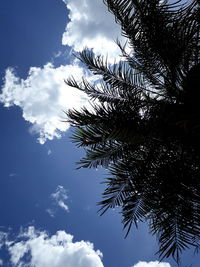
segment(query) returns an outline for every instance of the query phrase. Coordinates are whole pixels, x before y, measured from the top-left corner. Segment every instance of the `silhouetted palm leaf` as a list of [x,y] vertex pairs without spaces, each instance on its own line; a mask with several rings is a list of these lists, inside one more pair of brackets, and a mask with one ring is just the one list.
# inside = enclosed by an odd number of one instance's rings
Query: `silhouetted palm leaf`
[[160,248],[158,252],[161,258],[172,256],[179,263],[181,252],[189,246],[199,248],[200,226],[200,111],[199,105],[200,93],[200,42],[200,28],[199,24],[200,12],[198,1],[189,1],[184,4],[181,0],[174,3],[170,1],[146,0],[103,0],[122,28],[122,33],[128,40],[128,45],[132,51],[128,53],[125,45],[118,43],[124,60],[114,64],[109,64],[108,60],[86,49],[77,56],[95,76],[97,75],[96,82],[91,83],[84,78],[80,84],[73,78],[66,79],[67,84],[84,92],[88,95],[92,102],[91,108],[84,108],[80,111],[72,110],[66,112],[69,121],[74,128],[74,133],[72,139],[77,145],[85,149],[86,155],[79,163],[81,167],[95,167],[102,166],[107,168],[112,175],[105,182],[107,186],[103,194],[103,199],[100,203],[102,213],[111,208],[121,208],[122,220],[128,234],[133,223],[137,226],[139,221],[146,221],[149,225],[151,232],[157,235]]

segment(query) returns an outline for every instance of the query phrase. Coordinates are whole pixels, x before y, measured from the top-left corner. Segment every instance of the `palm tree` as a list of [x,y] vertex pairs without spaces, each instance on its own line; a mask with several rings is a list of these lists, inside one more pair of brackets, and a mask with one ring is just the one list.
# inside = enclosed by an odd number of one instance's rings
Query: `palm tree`
[[107,185],[100,205],[102,214],[109,209],[117,206],[121,207],[122,221],[128,233],[133,223],[137,226],[139,221],[146,221],[149,225],[150,231],[158,236],[160,258],[168,257],[172,255],[178,263],[180,259],[180,253],[189,246],[199,248],[200,226],[200,109],[199,101],[200,97],[200,90],[199,21],[200,16],[199,1],[192,1],[184,3],[180,0],[175,3],[165,0],[104,0],[110,12],[114,14],[117,22],[121,25],[122,33],[128,40],[128,44],[132,51],[128,53],[125,45],[118,43],[121,50],[122,60],[116,64],[110,65],[107,60],[87,49],[80,53],[78,57],[94,75],[98,75],[98,80],[92,84],[85,79],[79,84],[74,78],[68,78],[67,84],[85,92],[92,99],[92,109],[84,108],[80,111],[72,110],[66,112],[68,120],[74,128],[73,141],[80,147],[85,147],[86,156],[79,162],[80,166],[86,168],[102,166],[108,169],[111,176],[104,181]]

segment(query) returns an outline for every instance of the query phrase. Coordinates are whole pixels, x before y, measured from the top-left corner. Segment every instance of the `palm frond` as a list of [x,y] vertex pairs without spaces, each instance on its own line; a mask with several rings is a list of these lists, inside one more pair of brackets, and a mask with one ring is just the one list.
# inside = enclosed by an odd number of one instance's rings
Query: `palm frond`
[[85,148],[85,157],[80,160],[79,165],[87,168],[101,166],[106,167],[111,175],[105,182],[107,186],[104,192],[100,210],[102,214],[111,208],[119,207],[122,215],[122,222],[128,234],[133,224],[137,225],[139,221],[146,221],[149,225],[152,234],[157,235],[160,248],[158,252],[161,258],[172,256],[179,263],[181,252],[189,246],[199,249],[200,225],[200,140],[200,113],[199,109],[200,57],[200,25],[199,20],[200,14],[199,1],[189,1],[184,4],[182,0],[175,1],[143,0],[103,0],[108,8],[115,16],[116,21],[122,26],[122,33],[128,40],[128,44],[132,51],[128,53],[126,47],[117,42],[123,57],[121,61],[110,65],[106,59],[86,49],[77,56],[97,78],[93,83],[84,78],[79,84],[73,77],[66,80],[67,84],[86,93],[91,100],[91,108],[84,107],[80,111],[70,110],[66,112],[67,120],[75,128],[72,140],[76,145]]
[[113,90],[113,88],[109,86],[104,82],[102,82],[97,86],[93,85],[90,83],[85,79],[83,79],[82,83],[77,83],[75,79],[72,77],[70,78],[69,78],[65,81],[67,85],[68,85],[86,93],[92,100],[96,100],[97,98],[100,102],[117,103],[123,103],[128,101],[128,100],[125,96],[124,98],[123,92],[119,92],[118,90]]
[[137,228],[138,226],[138,222],[142,222],[145,221],[150,211],[150,209],[146,202],[147,198],[147,197],[144,192],[142,193],[136,193],[134,196],[132,192],[132,196],[126,199],[125,200],[123,204],[122,213],[123,218],[122,222],[124,226],[124,229],[127,229],[126,236],[124,237],[127,237],[129,233],[133,223],[134,223]]
[[[143,83],[142,81],[142,77],[138,77],[138,73],[134,73],[134,69],[129,68],[129,66],[126,62],[122,61],[113,65],[109,64],[108,63],[102,56],[95,56],[93,52],[91,50],[85,49],[78,55],[78,58],[87,66],[89,70],[91,70],[93,74],[97,75],[101,75],[103,77],[103,81],[113,89],[117,90],[120,93],[132,92],[134,93],[140,91],[138,92],[143,92],[144,88],[142,87]],[[140,79],[140,82],[137,81]]]
[[86,156],[80,160],[79,165],[80,163],[81,167],[88,168],[92,168],[90,167],[97,168],[98,166],[102,166],[107,168],[110,164],[119,160],[126,152],[127,154],[128,145],[126,144],[121,143],[112,141],[106,141],[108,142],[101,143],[99,144],[95,143],[95,147],[94,145],[91,150],[89,147],[86,151]]
[[183,217],[173,213],[171,214],[166,214],[165,216],[161,216],[162,219],[155,218],[151,222],[151,231],[153,234],[157,234],[160,246],[158,253],[161,259],[167,258],[172,255],[175,260],[179,263],[180,261],[180,255],[182,251],[190,246],[199,247],[200,228],[197,221],[195,225],[190,221],[191,224],[185,221]]
[[[115,1],[109,0],[104,2],[108,5],[109,10],[114,13],[117,20],[121,25],[124,34],[129,40],[129,44],[134,50],[134,55],[129,56],[122,50],[123,54],[128,60],[130,66],[141,71],[145,76],[151,85],[162,91],[165,89],[165,95],[176,97],[179,95],[180,91],[177,83],[180,78],[180,70],[182,66],[181,62],[182,58],[189,61],[185,65],[191,64],[192,55],[196,50],[195,57],[199,57],[199,49],[195,50],[199,44],[199,20],[198,22],[199,12],[197,1],[193,1],[189,4],[182,4],[180,0],[175,3],[169,3],[169,1],[165,1],[161,4],[157,1]],[[189,57],[185,56],[185,54],[189,47],[191,47]]]
[[119,207],[123,205],[125,199],[130,195],[130,191],[126,189],[130,188],[129,187],[129,182],[126,176],[125,176],[122,175],[115,178],[107,178],[106,181],[103,182],[108,185],[108,186],[104,192],[103,195],[103,200],[97,204],[101,205],[101,207],[99,210],[100,214],[103,215],[109,208],[114,209],[115,207]]

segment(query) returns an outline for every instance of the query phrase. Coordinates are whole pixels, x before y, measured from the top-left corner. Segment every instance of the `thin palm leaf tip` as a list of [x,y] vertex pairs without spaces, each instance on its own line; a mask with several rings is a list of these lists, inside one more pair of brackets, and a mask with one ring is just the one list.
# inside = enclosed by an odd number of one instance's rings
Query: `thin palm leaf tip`
[[86,152],[85,156],[79,163],[81,167],[106,167],[110,173],[110,177],[105,180],[106,188],[103,194],[103,199],[100,203],[102,214],[110,208],[121,207],[122,221],[128,233],[132,224],[138,225],[139,221],[146,221],[149,225],[151,233],[157,235],[159,246],[158,254],[162,258],[172,256],[179,263],[181,252],[190,246],[199,248],[200,224],[200,124],[200,93],[199,22],[200,14],[198,1],[189,1],[184,4],[180,0],[173,4],[168,1],[148,0],[104,0],[110,12],[114,13],[117,23],[121,24],[122,34],[128,39],[132,54],[127,53],[125,47],[118,43],[124,60],[111,66],[102,56],[95,56],[93,52],[87,49],[80,53],[78,57],[94,75],[98,75],[98,84],[91,84],[85,79],[79,84],[73,78],[66,80],[67,84],[85,92],[91,99],[92,109],[84,108],[80,111],[72,110],[66,112],[69,121],[74,128],[73,140],[79,147],[84,147]]

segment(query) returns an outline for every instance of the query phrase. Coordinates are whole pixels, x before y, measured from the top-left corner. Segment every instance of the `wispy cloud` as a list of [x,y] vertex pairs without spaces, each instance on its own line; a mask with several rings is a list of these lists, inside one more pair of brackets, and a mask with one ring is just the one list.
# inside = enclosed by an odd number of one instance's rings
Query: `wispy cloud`
[[68,198],[68,192],[63,186],[59,185],[56,189],[51,195],[51,198],[53,202],[52,205],[52,207],[47,209],[46,211],[48,212],[51,217],[55,217],[55,212],[56,214],[57,207],[59,207],[64,210],[64,211],[69,212],[69,208],[67,204],[66,205],[66,201]]
[[32,226],[25,230],[23,228],[19,236],[13,240],[8,238],[0,239],[1,243],[5,245],[9,253],[10,257],[9,262],[15,267],[24,266],[47,267],[51,266],[52,267],[103,267],[103,264],[101,260],[102,254],[99,250],[95,251],[92,243],[84,241],[74,242],[73,240],[73,236],[69,234],[64,231],[57,231],[54,235],[50,235],[44,231],[38,231]]
[[69,209],[67,205],[66,206],[65,202],[68,198],[67,190],[63,187],[64,186],[59,185],[54,193],[51,194],[51,198],[57,203],[57,205],[64,209],[65,211],[69,211]]
[[9,177],[15,177],[19,175],[16,173],[11,173],[10,172]]
[[62,52],[60,51],[56,52],[58,53],[54,53],[54,58],[57,58],[61,56],[62,54]]
[[50,217],[54,218],[55,216],[55,210],[54,210],[50,208],[48,208],[47,210],[46,208],[46,212],[50,215]]
[[48,148],[47,154],[48,156],[52,154],[52,151],[49,149]]

